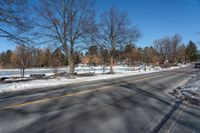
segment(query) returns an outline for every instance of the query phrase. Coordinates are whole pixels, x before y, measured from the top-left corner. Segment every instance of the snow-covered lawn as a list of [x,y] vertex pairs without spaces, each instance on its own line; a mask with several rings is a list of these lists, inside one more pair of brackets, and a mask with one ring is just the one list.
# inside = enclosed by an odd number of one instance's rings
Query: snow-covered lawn
[[[75,68],[75,72],[79,73],[77,74],[86,73],[91,73],[100,74],[109,72],[109,67],[102,68],[104,67],[100,66],[95,66],[97,67],[91,66],[80,65]],[[51,68],[30,68],[25,70],[25,77],[30,77],[31,74],[46,74],[44,75],[49,76],[54,75],[53,71],[55,71]],[[18,69],[0,69],[0,77],[20,77],[20,70]],[[123,73],[135,70],[141,68],[145,69],[143,67],[143,66],[134,67],[120,66],[114,66],[115,73],[116,72],[121,72]],[[62,68],[57,68],[57,72],[60,73],[65,72],[69,72],[69,68],[67,67],[60,67]],[[149,67],[146,68],[149,69]]]
[[[5,84],[0,84],[0,93],[17,91],[24,90],[39,88],[53,87],[65,85],[70,84],[86,82],[90,81],[103,80],[108,79],[117,78],[125,76],[135,75],[149,73],[157,72],[161,71],[165,71],[175,69],[182,67],[184,67],[189,65],[191,64],[186,64],[188,65],[181,65],[177,67],[173,67],[165,69],[162,69],[159,67],[152,68],[147,66],[144,70],[143,66],[141,70],[137,70],[142,66],[133,68],[134,67],[118,66],[114,67],[115,74],[103,74],[102,75],[103,71],[102,67],[93,67],[93,69],[89,67],[80,66],[76,68],[76,72],[79,73],[94,72],[96,76],[84,77],[67,78],[63,77],[43,80],[34,80],[30,81],[13,83]],[[25,72],[27,72],[26,75],[27,76],[31,73],[29,72],[36,73],[44,73],[48,75],[54,74],[52,72],[52,70],[48,69],[30,69]],[[6,76],[16,76],[16,70],[8,70],[6,71],[11,74],[7,75],[3,75]],[[59,72],[66,72],[67,68],[59,68]],[[1,76],[2,74],[3,76],[2,71],[4,72],[7,70],[0,70]],[[109,71],[109,67],[107,67],[105,72],[107,72]]]
[[[75,68],[75,72],[79,73],[77,74],[86,73],[93,73],[97,74],[108,73],[110,69],[111,68],[107,67],[103,68],[102,66],[95,66],[97,67],[91,66],[79,65]],[[25,77],[30,77],[31,74],[46,74],[44,75],[49,76],[54,75],[53,71],[55,71],[51,68],[29,68],[25,70]],[[139,69],[140,67],[141,69],[141,71],[145,69],[144,68],[143,66],[131,67],[129,67],[125,65],[120,65],[118,66],[114,66],[114,71],[118,73],[129,73],[130,71],[134,71]],[[0,69],[0,77],[20,77],[20,70],[18,69]],[[62,67],[57,69],[58,73],[67,72],[69,72],[69,68],[67,67]],[[150,66],[146,66],[146,70],[148,71],[152,69],[157,70],[161,70],[161,68],[160,67],[152,68]],[[187,65],[183,65],[179,64],[181,65],[172,68],[177,68],[186,66]]]

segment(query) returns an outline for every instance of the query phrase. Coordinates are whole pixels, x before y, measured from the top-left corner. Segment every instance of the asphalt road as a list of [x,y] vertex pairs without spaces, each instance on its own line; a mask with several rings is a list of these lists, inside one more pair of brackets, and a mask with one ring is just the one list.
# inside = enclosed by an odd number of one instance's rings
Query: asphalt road
[[174,97],[169,94],[170,91],[178,86],[180,86],[187,81],[187,79],[194,75],[197,70],[191,67],[174,70],[143,75],[125,77],[117,79],[113,79],[105,81],[100,81],[92,82],[69,86],[64,88],[58,88],[54,90],[20,95],[0,98],[0,133],[132,133],[136,132],[140,133],[159,132],[185,133],[200,132],[200,108],[175,99]]

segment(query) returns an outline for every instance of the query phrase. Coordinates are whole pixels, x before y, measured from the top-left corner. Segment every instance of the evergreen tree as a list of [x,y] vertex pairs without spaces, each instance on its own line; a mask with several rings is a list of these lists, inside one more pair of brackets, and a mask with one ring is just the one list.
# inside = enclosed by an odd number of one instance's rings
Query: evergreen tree
[[89,57],[89,65],[98,65],[95,60],[96,59],[99,57],[99,51],[97,46],[95,45],[93,45],[89,47],[87,53],[86,51],[86,56]]
[[0,54],[0,61],[4,68],[5,67],[11,67],[12,65],[11,59],[13,52],[11,50],[7,50],[7,51]]
[[53,59],[54,65],[56,63],[57,66],[61,66],[64,65],[65,61],[65,56],[61,50],[62,49],[58,48],[54,50],[56,51],[53,52]]
[[200,51],[198,51],[198,61],[200,61]]
[[86,55],[98,55],[98,47],[96,45],[92,45],[92,47],[91,45],[86,53]]
[[191,62],[199,60],[198,59],[198,53],[196,44],[194,42],[190,41],[186,49],[186,53],[188,62]]

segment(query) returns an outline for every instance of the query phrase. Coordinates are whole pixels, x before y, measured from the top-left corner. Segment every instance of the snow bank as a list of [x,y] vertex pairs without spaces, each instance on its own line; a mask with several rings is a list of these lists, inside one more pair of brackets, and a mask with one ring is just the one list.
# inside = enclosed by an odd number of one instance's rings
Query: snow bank
[[185,88],[182,90],[182,91],[194,93],[198,93],[200,96],[200,80],[198,80],[193,83],[189,85]]
[[198,105],[200,105],[200,71],[197,75],[196,73],[196,76],[189,81],[186,85],[181,88],[180,88],[177,90],[176,91],[178,98],[180,98],[184,100],[186,100],[193,104]]
[[199,105],[200,105],[200,80],[196,80],[198,81],[195,81],[191,83],[187,86],[181,90],[182,95],[187,99],[185,100],[188,100],[193,103]]
[[[94,70],[96,75],[94,76],[88,77],[84,77],[66,78],[59,78],[38,80],[34,80],[30,81],[13,83],[5,84],[0,84],[0,93],[17,91],[24,90],[39,88],[53,87],[70,84],[86,82],[90,81],[101,80],[116,78],[122,77],[124,76],[128,76],[141,74],[157,72],[162,71],[170,70],[180,68],[178,67],[172,67],[168,69],[162,69],[159,67],[157,67],[153,68],[149,66],[143,67],[134,68],[135,71],[131,70],[130,67],[120,66],[115,66],[114,69],[116,73],[114,74],[99,74],[103,72],[101,71],[102,67],[95,67]],[[88,67],[79,67],[75,69],[80,73],[87,72],[92,72],[91,67],[88,71]],[[66,70],[66,68],[60,68],[60,70]],[[141,68],[139,71],[138,68]],[[42,70],[45,71],[46,69]]]

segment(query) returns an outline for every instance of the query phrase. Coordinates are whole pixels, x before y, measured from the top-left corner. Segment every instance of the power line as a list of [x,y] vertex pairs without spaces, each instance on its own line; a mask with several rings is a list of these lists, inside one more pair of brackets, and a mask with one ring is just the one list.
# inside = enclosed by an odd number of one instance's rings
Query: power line
[[184,5],[195,6],[199,6],[200,4],[200,0],[165,0],[163,1],[170,2],[176,4],[178,4],[181,5],[179,4]]

